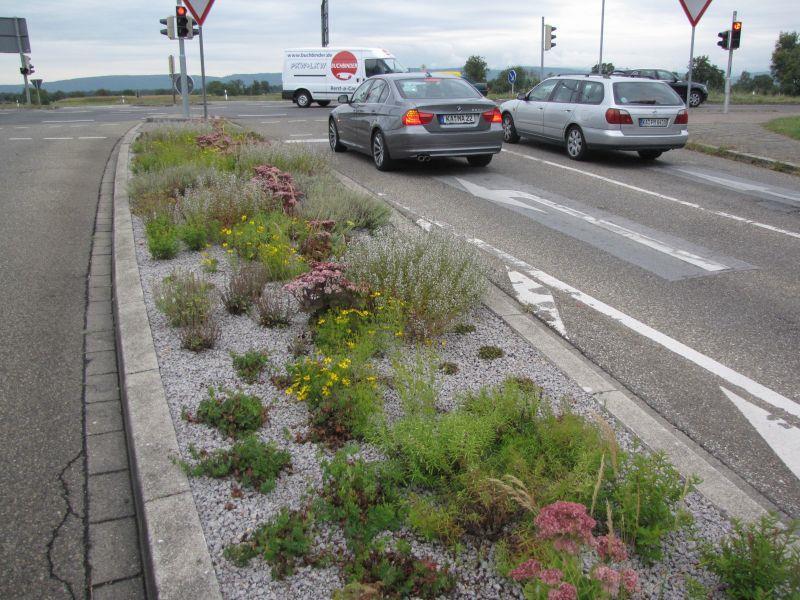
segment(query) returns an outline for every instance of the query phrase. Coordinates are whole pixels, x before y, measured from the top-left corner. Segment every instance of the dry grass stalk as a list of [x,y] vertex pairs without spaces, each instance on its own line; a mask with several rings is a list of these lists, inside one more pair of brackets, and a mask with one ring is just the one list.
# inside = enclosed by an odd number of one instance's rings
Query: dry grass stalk
[[598,471],[597,480],[593,492],[590,512],[589,514],[593,516],[595,511],[596,503],[597,498],[601,484],[603,479],[605,462],[605,453],[603,453],[601,457],[601,462]]
[[510,474],[506,474],[503,478],[505,481],[494,478],[489,478],[488,481],[496,486],[504,493],[518,504],[522,508],[532,512],[536,512],[537,506],[533,496],[522,481]]
[[619,448],[615,433],[612,428],[599,414],[595,413],[593,417],[601,432],[601,434],[607,445],[610,457],[611,464],[615,475],[618,475],[618,458]]

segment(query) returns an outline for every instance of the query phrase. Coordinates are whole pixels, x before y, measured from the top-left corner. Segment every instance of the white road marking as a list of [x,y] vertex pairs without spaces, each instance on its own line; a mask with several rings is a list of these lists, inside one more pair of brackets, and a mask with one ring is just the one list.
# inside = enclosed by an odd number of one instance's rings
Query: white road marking
[[800,478],[800,430],[783,420],[772,415],[761,407],[755,405],[724,387],[720,386],[721,390],[749,422],[796,477]]
[[69,123],[90,122],[94,122],[94,119],[69,119],[65,120],[45,120],[41,123]]
[[284,140],[284,143],[327,143],[330,141],[326,138],[315,138],[313,139],[294,139]]
[[279,113],[277,114],[240,114],[236,116],[238,117],[276,117],[289,116],[285,113]]
[[48,128],[51,129],[60,128],[64,126],[62,125],[48,125]]
[[90,140],[103,139],[107,139],[107,137],[105,136],[81,136],[77,138],[80,140]]
[[291,137],[309,137],[314,134],[308,133],[305,133],[301,134],[290,134]]
[[555,167],[572,172],[577,173],[634,191],[672,202],[691,208],[733,220],[784,235],[800,239],[800,233],[780,228],[721,211],[704,208],[698,204],[686,201],[606,177],[587,171],[573,167],[527,155],[519,152],[503,149],[502,151],[525,159]]
[[796,193],[784,193],[773,190],[770,186],[738,180],[732,180],[698,171],[682,168],[677,168],[677,170],[686,174],[713,182],[730,189],[745,191],[754,191],[793,201],[800,201],[800,194]]
[[327,122],[329,121],[326,119],[315,119],[314,122],[328,123]]
[[564,339],[569,339],[565,327],[550,291],[538,282],[516,271],[508,270],[508,276],[517,297],[521,304],[531,306],[535,314],[558,332]]
[[71,137],[44,137],[43,140],[72,140],[75,138]]
[[296,119],[294,120],[288,120],[287,123],[297,123],[306,122],[309,120],[303,119]]
[[278,120],[275,120],[271,121],[262,121],[259,123],[264,124],[275,124],[280,123],[282,122]]
[[28,126],[15,126],[14,129],[27,129],[30,127]]
[[661,241],[604,219],[600,219],[583,212],[528,193],[514,190],[491,190],[463,179],[455,178],[472,195],[492,201],[545,213],[547,212],[534,207],[526,203],[515,200],[513,198],[524,198],[580,220],[672,257],[710,272],[718,272],[730,269],[727,265],[721,264],[681,249],[672,247]]
[[30,137],[12,137],[8,139],[11,141],[17,141],[28,140],[32,140],[32,138]]

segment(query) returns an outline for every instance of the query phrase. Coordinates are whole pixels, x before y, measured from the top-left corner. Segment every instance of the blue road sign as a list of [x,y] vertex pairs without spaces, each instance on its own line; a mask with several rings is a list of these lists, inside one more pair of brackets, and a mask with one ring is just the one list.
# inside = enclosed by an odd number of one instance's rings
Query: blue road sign
[[517,77],[517,75],[516,71],[512,69],[513,70],[509,70],[508,75],[508,82],[512,84],[516,81]]

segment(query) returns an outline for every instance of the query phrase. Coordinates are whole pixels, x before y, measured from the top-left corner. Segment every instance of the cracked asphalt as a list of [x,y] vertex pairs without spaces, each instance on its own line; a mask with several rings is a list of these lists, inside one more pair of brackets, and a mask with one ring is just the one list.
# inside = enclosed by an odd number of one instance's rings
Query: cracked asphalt
[[[53,134],[42,124],[32,123],[22,131],[32,140],[0,144],[0,338],[0,546],[0,598],[87,598],[85,499],[86,495],[83,412],[83,336],[88,267],[99,185],[109,155],[119,135],[106,129],[101,139],[43,140]],[[8,114],[1,114],[0,125],[8,129]]]

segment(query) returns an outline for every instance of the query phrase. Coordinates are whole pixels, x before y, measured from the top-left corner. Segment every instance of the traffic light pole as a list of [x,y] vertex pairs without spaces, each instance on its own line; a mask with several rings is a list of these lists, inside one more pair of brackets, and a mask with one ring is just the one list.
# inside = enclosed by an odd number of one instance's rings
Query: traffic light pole
[[601,20],[600,43],[600,50],[598,66],[598,74],[603,75],[603,53],[604,31],[605,0],[602,0],[601,15]]
[[203,35],[203,26],[199,25],[199,43],[201,67],[202,99],[203,97],[203,115],[204,121],[208,119],[207,99],[206,90],[206,82],[204,58]]
[[544,38],[545,34],[545,18],[546,17],[542,16],[541,21],[541,44],[540,75],[540,81],[544,81],[544,50],[545,42]]
[[[732,26],[730,30],[731,34],[729,38],[728,60],[725,83],[725,93],[723,113],[728,115],[729,109],[729,104],[731,88],[731,74],[732,68],[733,46],[733,37],[734,31]],[[732,23],[737,22],[737,11],[733,11]]]
[[690,55],[688,75],[687,79],[687,83],[686,104],[687,110],[691,108],[691,101],[690,101],[692,89],[692,82],[693,60],[694,56],[695,34],[695,27],[693,24],[692,29],[690,51]]
[[[22,44],[21,32],[20,32],[18,19],[14,19],[15,29],[21,62],[21,69],[27,69],[27,64],[25,60]],[[24,83],[24,87],[27,103],[30,107],[31,103],[31,97],[28,78],[28,74],[23,71]]]
[[185,49],[185,42],[183,38],[179,38],[179,49],[180,71],[181,92],[183,112],[184,118],[189,119],[190,115],[189,108],[189,103],[188,84],[186,60]]

